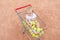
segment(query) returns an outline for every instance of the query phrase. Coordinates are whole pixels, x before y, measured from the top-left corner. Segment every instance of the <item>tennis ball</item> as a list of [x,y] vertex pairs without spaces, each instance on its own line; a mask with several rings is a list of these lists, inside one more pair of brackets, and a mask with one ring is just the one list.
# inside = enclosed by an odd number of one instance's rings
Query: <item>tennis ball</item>
[[30,32],[32,36],[32,37],[36,37],[36,36],[32,31],[31,29]]
[[37,28],[38,33],[39,32],[43,30],[43,28]]
[[34,36],[37,38],[40,36],[38,35]]
[[36,26],[35,28],[34,26],[34,30],[37,30]]
[[32,34],[33,38],[35,35],[36,34]]
[[44,33],[44,32],[43,30],[40,34],[41,37]]
[[34,21],[31,23],[35,25],[36,24]]
[[32,28],[35,28],[35,25],[32,25]]
[[38,35],[34,34],[31,36],[38,38]]

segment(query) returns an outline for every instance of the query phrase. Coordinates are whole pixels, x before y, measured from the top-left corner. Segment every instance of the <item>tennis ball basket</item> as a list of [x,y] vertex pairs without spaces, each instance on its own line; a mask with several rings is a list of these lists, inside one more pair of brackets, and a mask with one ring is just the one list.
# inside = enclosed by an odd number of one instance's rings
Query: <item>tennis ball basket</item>
[[19,17],[21,22],[23,26],[23,30],[22,31],[24,35],[25,31],[29,37],[30,35],[30,39],[28,40],[41,40],[41,36],[42,37],[44,33],[43,26],[44,28],[44,24],[39,17],[33,10],[31,4],[29,4],[24,6],[23,6],[15,9],[15,11]]

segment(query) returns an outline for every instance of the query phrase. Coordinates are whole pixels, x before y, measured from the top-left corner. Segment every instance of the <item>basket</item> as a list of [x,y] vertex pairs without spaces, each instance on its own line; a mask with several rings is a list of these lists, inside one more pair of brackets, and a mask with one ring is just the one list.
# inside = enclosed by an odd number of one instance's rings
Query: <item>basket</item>
[[31,4],[29,4],[24,6],[23,6],[15,9],[15,11],[19,17],[21,22],[23,26],[23,30],[22,31],[23,33],[27,33],[28,36],[30,40],[41,40],[41,37],[44,33],[44,29],[43,31],[44,24],[41,20],[39,16],[33,11]]

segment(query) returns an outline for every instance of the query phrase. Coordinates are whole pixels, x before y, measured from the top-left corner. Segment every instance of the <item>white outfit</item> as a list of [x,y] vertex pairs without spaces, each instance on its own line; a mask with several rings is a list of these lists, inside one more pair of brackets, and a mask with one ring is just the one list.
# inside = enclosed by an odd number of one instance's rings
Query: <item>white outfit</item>
[[30,17],[27,13],[26,18],[29,22],[30,21],[33,20],[38,16],[34,13],[33,12],[31,16]]

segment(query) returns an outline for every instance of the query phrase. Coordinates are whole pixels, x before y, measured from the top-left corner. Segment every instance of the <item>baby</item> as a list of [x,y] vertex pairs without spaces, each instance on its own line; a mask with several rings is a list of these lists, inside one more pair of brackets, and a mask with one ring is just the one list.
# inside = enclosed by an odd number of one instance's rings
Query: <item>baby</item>
[[40,27],[39,23],[36,18],[37,18],[37,15],[34,13],[30,14],[31,15],[28,14],[27,13],[26,18],[30,25],[32,26],[33,30],[34,33],[37,34],[39,33],[34,29],[36,27],[37,28],[38,27],[39,28]]

